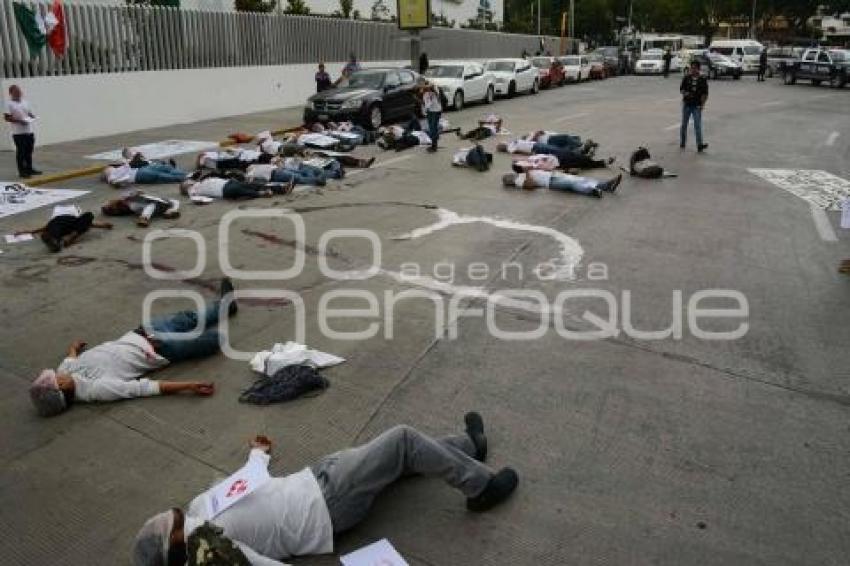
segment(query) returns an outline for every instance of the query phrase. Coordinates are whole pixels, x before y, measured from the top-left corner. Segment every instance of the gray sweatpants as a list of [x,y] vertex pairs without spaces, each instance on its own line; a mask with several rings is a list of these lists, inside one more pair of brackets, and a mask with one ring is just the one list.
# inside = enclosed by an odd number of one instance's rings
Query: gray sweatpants
[[474,446],[467,434],[435,439],[403,424],[388,430],[364,445],[335,453],[324,458],[311,468],[318,481],[329,510],[334,532],[338,533],[350,529],[366,517],[374,499],[382,490],[401,477],[414,474],[439,477],[469,498],[479,495],[493,475],[490,469],[473,458]]

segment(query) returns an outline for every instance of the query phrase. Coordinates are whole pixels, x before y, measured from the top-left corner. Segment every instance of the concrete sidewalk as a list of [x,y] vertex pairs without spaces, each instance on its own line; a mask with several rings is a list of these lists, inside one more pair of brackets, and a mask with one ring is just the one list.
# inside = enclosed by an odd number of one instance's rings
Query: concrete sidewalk
[[[296,126],[302,124],[302,107],[292,107],[265,112],[227,117],[218,119],[129,132],[123,134],[36,147],[34,155],[34,165],[46,175],[96,165],[98,161],[84,158],[85,156],[116,149],[171,139],[176,139],[218,142],[224,140],[228,135],[238,131],[251,135],[264,130],[271,130]],[[2,151],[0,155],[0,180],[17,181],[18,177],[13,151]]]

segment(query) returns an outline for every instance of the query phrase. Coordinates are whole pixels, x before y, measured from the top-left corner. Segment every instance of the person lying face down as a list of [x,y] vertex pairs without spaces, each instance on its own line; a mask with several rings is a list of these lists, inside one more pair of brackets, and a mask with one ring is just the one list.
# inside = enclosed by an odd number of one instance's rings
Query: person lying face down
[[[271,182],[278,183],[290,183],[305,185],[322,186],[326,184],[328,176],[323,169],[304,164],[299,158],[276,159],[272,164],[257,164],[249,166],[246,172],[246,181],[265,183]],[[342,167],[336,162],[337,167]]]
[[170,164],[162,162],[152,162],[135,168],[127,161],[106,166],[102,172],[101,179],[113,186],[118,187],[134,184],[155,184],[178,183],[187,178],[188,173]]
[[[343,167],[362,168],[370,168],[375,161],[375,157],[365,158],[356,156],[349,153],[344,154],[330,150],[324,150],[312,148],[299,147],[295,145],[286,144],[281,148],[281,156],[286,157],[299,157],[309,160],[317,157],[326,158],[331,158]],[[342,175],[344,177],[344,170]]]
[[[56,370],[46,369],[30,385],[30,398],[40,416],[53,416],[63,412],[77,402],[103,402],[142,397],[187,392],[205,396],[214,394],[214,385],[209,382],[192,381],[188,382],[157,381],[142,377],[147,373],[158,370],[173,363],[210,356],[218,352],[220,348],[219,334],[215,327],[219,319],[222,299],[232,297],[233,287],[228,278],[221,281],[219,300],[209,304],[201,311],[187,310],[152,320],[148,326],[141,326],[114,340],[86,350],[86,342],[78,340],[72,343],[65,358]],[[239,308],[235,300],[229,303],[227,315],[234,316]],[[201,333],[193,338],[188,334],[198,329]]]
[[185,510],[175,507],[150,518],[138,532],[131,551],[132,565],[137,566],[173,566],[186,564],[189,539],[197,528],[207,521],[222,529],[224,534],[253,566],[285,566],[280,560],[290,557],[332,553],[334,549],[334,535],[351,529],[365,519],[375,498],[389,486],[406,476],[415,475],[439,478],[465,496],[467,509],[473,512],[484,512],[507,500],[519,484],[517,473],[508,466],[495,473],[483,463],[487,455],[487,441],[482,417],[472,411],[465,416],[466,432],[441,438],[433,438],[409,426],[395,426],[363,445],[339,451],[296,473],[283,477],[269,476],[268,469],[272,444],[269,439],[259,436],[254,439],[244,470],[254,478],[237,501],[217,513],[211,511],[209,491],[196,497]]
[[317,122],[310,124],[308,128],[310,132],[323,134],[354,145],[361,145],[365,143],[370,143],[374,140],[374,136],[366,129],[349,121],[344,122],[329,122],[325,124]]
[[137,217],[137,226],[148,227],[152,218],[159,217],[170,219],[178,218],[180,214],[179,209],[180,202],[175,199],[167,199],[145,193],[141,191],[134,191],[121,198],[107,201],[101,208],[103,214],[109,216],[125,216],[132,215]]
[[604,191],[612,193],[616,191],[622,179],[622,174],[607,181],[601,181],[596,179],[567,174],[559,171],[555,172],[533,169],[523,173],[510,173],[503,175],[502,180],[504,187],[515,187],[527,190],[533,190],[537,188],[547,188],[553,190],[573,192],[601,198]]
[[452,165],[460,167],[470,167],[482,172],[487,171],[491,165],[493,160],[493,155],[485,151],[481,145],[477,144],[473,147],[463,148],[455,152],[452,158]]
[[496,144],[497,151],[525,155],[545,154],[554,156],[558,159],[560,168],[565,169],[588,169],[604,167],[614,162],[614,158],[610,157],[606,160],[597,160],[592,157],[594,148],[585,144],[586,150],[573,150],[522,139],[517,139],[509,142],[503,142]]
[[216,176],[209,176],[201,179],[188,179],[180,185],[181,193],[193,199],[204,197],[213,199],[236,200],[262,198],[267,198],[276,194],[283,195],[290,193],[294,187],[295,183],[294,179],[286,183],[264,182],[253,182],[224,178]]
[[465,134],[457,133],[462,139],[479,141],[496,135],[503,132],[503,121],[500,116],[491,113],[478,121],[478,127],[471,130]]
[[197,166],[199,169],[220,170],[239,170],[244,171],[250,165],[256,163],[267,163],[271,160],[272,156],[261,151],[241,148],[233,148],[222,151],[209,151],[201,152],[197,159]]
[[55,205],[51,217],[45,225],[36,229],[15,231],[14,235],[30,234],[34,235],[39,234],[41,239],[51,252],[58,252],[63,248],[71,245],[92,227],[110,229],[114,226],[108,222],[95,221],[93,213],[89,212],[83,212],[77,205]]
[[393,149],[397,151],[401,151],[416,146],[432,146],[432,140],[428,133],[423,131],[420,121],[416,118],[412,118],[404,128],[398,125],[391,125],[377,129],[379,137],[377,145],[383,149]]
[[[580,149],[585,147],[585,142],[583,142],[580,136],[541,130],[537,130],[526,135],[522,139],[553,146],[570,149]],[[587,141],[592,145],[599,145],[591,140]]]

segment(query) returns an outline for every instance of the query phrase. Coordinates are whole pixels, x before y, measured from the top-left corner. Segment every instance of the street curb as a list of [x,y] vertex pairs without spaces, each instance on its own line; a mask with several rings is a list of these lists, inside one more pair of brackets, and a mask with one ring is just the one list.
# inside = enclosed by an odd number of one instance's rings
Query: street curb
[[[26,186],[39,186],[50,183],[59,182],[71,179],[99,174],[105,166],[104,164],[97,165],[42,175],[26,180]],[[270,131],[272,135],[280,135],[292,132],[301,128],[301,126],[278,129]],[[228,147],[238,145],[234,140],[228,138],[218,142],[219,147]],[[49,187],[43,187],[49,190]]]

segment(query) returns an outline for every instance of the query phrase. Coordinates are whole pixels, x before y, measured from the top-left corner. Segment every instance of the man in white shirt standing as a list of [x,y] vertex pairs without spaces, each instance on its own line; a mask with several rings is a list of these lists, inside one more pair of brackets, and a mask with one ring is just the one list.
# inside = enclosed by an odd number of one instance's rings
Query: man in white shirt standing
[[42,171],[34,170],[32,163],[32,155],[34,150],[35,140],[32,124],[35,117],[31,110],[27,101],[23,99],[22,90],[16,85],[10,85],[9,90],[9,99],[6,104],[4,118],[9,124],[16,150],[16,161],[20,178],[28,178],[34,175],[39,175]]
[[[234,475],[194,499],[186,512],[175,507],[149,519],[137,534],[132,551],[133,566],[169,566],[186,564],[188,541],[194,531],[208,521],[223,530],[223,534],[237,547],[252,566],[282,566],[280,560],[290,557],[334,552],[333,534],[347,531],[365,519],[374,500],[382,491],[401,478],[412,475],[438,477],[465,495],[467,508],[474,512],[486,511],[506,500],[516,489],[519,478],[513,469],[506,467],[495,473],[483,463],[488,451],[482,416],[471,411],[465,416],[466,434],[433,438],[409,426],[395,426],[363,445],[338,452],[321,459],[317,464],[285,477],[271,477],[267,470],[272,441],[259,436],[252,442],[248,463]],[[216,505],[219,493],[238,500],[222,506]]]

